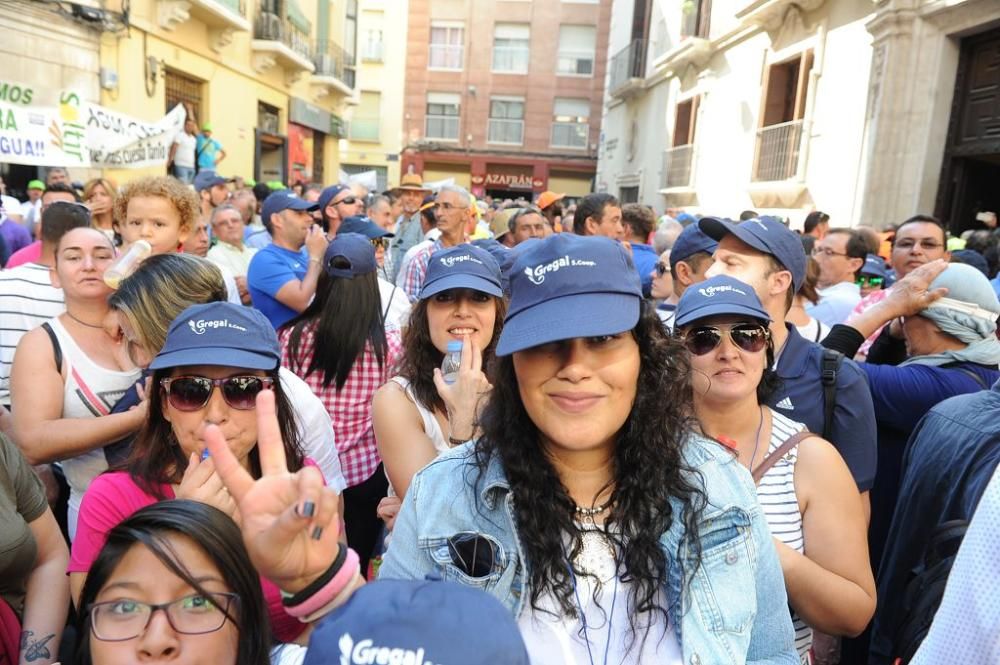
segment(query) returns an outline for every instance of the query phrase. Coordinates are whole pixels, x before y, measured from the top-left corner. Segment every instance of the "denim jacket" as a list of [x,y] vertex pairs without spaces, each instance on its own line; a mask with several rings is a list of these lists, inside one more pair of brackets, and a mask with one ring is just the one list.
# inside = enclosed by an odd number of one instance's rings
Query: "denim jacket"
[[[677,518],[660,539],[668,561],[667,590],[668,613],[687,665],[798,664],[793,644],[793,633],[780,563],[749,474],[733,455],[719,445],[692,435],[685,450],[686,464],[696,472],[690,480],[704,490],[709,500],[698,528],[702,553],[699,566],[693,567],[693,557],[678,562],[678,545],[686,541],[683,520]],[[527,563],[516,531],[513,496],[500,461],[492,458],[480,478],[470,443],[437,458],[414,477],[396,521],[391,542],[380,569],[380,577],[388,579],[422,579],[430,573],[485,590],[505,604],[516,618],[530,597]],[[498,553],[492,574],[472,579],[452,563],[446,540],[460,532],[474,532],[493,541]],[[681,516],[682,503],[672,498],[674,515]]]

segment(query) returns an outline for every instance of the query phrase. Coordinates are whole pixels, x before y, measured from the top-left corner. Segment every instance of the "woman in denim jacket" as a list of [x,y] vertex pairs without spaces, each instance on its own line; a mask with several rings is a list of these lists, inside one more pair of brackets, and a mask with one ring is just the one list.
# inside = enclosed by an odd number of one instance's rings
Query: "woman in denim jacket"
[[608,239],[559,234],[525,247],[510,272],[512,301],[498,347],[494,390],[482,417],[480,440],[439,457],[416,475],[406,496],[379,577],[420,579],[435,574],[486,590],[507,605],[519,624],[534,663],[644,663],[688,664],[797,663],[781,569],[749,475],[728,450],[690,432],[690,370],[683,349],[665,333],[654,312],[642,300],[638,276],[624,247]]

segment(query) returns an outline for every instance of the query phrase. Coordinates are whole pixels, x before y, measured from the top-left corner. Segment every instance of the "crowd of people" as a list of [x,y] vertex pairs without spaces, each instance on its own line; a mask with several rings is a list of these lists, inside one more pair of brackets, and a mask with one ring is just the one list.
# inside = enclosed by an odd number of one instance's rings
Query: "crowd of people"
[[822,211],[810,212],[801,231],[755,211],[707,216],[620,202],[610,194],[479,201],[458,184],[429,188],[412,172],[391,190],[374,194],[358,184],[274,186],[227,178],[215,171],[226,152],[190,121],[171,154],[171,175],[74,184],[64,168],[28,185],[29,201],[2,204],[0,239],[0,663],[289,663],[784,663],[866,665],[944,661],[932,654],[961,653],[965,663],[996,663],[993,579],[981,573],[983,552],[996,547],[1000,366],[1000,236],[988,228],[953,237],[937,218],[920,214],[882,229],[837,225]]

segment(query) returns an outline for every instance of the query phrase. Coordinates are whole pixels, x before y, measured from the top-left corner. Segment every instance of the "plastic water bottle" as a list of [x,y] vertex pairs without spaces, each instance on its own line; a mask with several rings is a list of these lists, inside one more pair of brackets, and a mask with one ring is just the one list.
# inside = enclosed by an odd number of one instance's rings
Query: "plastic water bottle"
[[118,258],[116,262],[105,270],[103,280],[111,289],[118,289],[121,281],[129,276],[136,270],[143,260],[149,256],[152,250],[151,244],[144,240],[137,240],[125,254]]
[[462,346],[463,342],[458,340],[448,341],[447,351],[441,365],[441,370],[445,383],[452,384],[457,380],[461,362]]

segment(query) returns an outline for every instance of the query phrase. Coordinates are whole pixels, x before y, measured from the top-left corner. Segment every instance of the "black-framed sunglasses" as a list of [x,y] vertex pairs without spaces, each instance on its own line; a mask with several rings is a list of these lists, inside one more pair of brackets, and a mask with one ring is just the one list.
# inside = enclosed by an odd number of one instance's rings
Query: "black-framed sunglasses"
[[662,277],[666,274],[670,272],[670,266],[662,262],[658,262],[655,266],[655,272],[658,277]]
[[687,350],[698,357],[714,351],[721,343],[724,335],[728,335],[734,344],[741,350],[753,353],[758,353],[764,349],[770,336],[769,331],[763,325],[752,323],[744,323],[731,326],[700,326],[690,329],[681,336]]
[[477,578],[487,577],[492,572],[499,557],[494,541],[474,532],[461,532],[447,539],[449,554],[452,561],[460,570],[470,577]]
[[169,405],[180,411],[196,411],[205,407],[215,386],[220,387],[225,402],[231,407],[238,410],[254,410],[256,397],[262,390],[271,388],[274,382],[272,378],[252,375],[239,375],[216,379],[198,376],[182,376],[161,379],[160,384],[166,392]]
[[882,288],[885,283],[885,278],[880,276],[860,275],[856,280],[856,284],[862,288]]
[[230,608],[239,601],[238,595],[233,593],[208,593],[204,594],[192,594],[168,603],[151,604],[129,599],[123,599],[91,604],[87,609],[90,619],[92,635],[98,640],[110,642],[128,641],[144,634],[155,612],[162,609],[174,631],[180,634],[195,635],[218,631],[231,616]]
[[353,205],[357,202],[357,198],[354,196],[348,196],[343,199],[336,201],[331,202],[330,205],[341,205],[339,204]]

